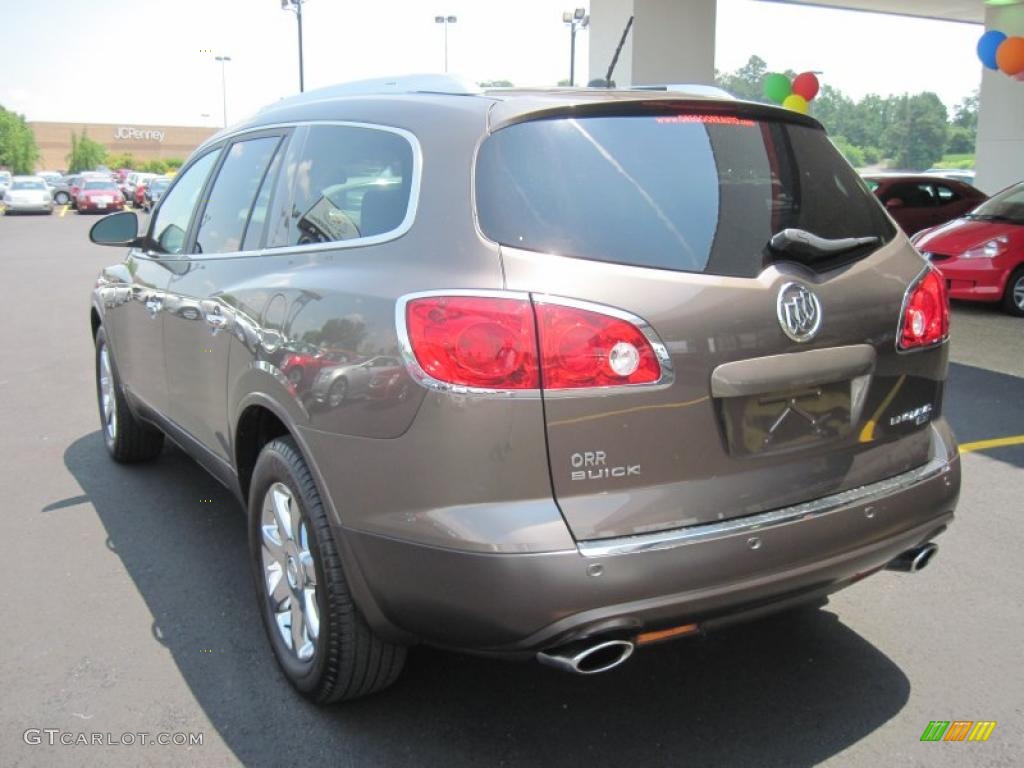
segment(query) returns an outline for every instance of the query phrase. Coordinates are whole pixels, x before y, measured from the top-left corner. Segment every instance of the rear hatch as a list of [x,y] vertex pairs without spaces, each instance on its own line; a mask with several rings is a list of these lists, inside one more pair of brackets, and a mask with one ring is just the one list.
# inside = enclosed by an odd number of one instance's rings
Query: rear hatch
[[[576,539],[597,539],[707,523],[778,508],[894,476],[929,460],[928,422],[939,415],[947,345],[912,353],[897,352],[896,339],[904,296],[925,265],[815,121],[754,105],[660,101],[580,106],[528,115],[497,126],[480,147],[476,178],[477,213],[483,235],[501,244],[507,289],[530,292],[536,304],[560,297],[611,307],[646,321],[664,344],[668,376],[654,386],[604,387],[544,394],[548,455],[555,498]],[[803,230],[824,239],[863,238],[832,253],[771,239],[787,228]]]

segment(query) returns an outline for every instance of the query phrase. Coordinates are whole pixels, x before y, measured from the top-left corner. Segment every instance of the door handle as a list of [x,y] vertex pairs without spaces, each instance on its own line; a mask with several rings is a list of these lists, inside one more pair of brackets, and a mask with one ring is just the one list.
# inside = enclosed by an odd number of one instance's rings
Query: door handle
[[204,315],[207,323],[216,330],[226,328],[229,322],[229,318],[219,312],[209,312]]

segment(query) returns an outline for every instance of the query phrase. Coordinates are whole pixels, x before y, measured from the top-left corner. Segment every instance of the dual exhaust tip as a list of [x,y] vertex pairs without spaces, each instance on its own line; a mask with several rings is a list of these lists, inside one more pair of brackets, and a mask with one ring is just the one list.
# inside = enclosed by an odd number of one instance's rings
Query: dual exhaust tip
[[592,640],[578,641],[552,650],[539,652],[536,657],[540,663],[568,672],[584,675],[595,674],[611,670],[625,662],[633,653],[635,646],[632,641],[620,639]]
[[[609,671],[619,666],[629,659],[635,649],[635,644],[632,640],[618,639],[583,639],[557,648],[537,653],[537,659],[541,664],[575,674],[588,675]],[[929,542],[905,551],[887,565],[888,569],[902,572],[913,573],[919,572],[927,566],[939,549],[935,543]],[[694,627],[697,625],[686,625],[687,629]]]

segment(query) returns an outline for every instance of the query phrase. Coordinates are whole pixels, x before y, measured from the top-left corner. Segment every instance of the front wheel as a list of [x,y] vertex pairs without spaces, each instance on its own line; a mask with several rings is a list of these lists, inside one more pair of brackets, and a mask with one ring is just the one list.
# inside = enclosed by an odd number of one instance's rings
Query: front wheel
[[70,198],[68,194],[64,192],[58,192],[54,198],[55,202],[59,205],[66,205],[70,202]]
[[322,705],[360,697],[384,689],[396,679],[404,664],[406,649],[376,636],[355,605],[342,567],[340,551],[310,470],[290,437],[274,439],[262,449],[254,469],[248,504],[251,556],[261,615],[278,663],[291,684],[304,696]]
[[1019,317],[1024,316],[1024,266],[1020,266],[1014,271],[1008,280],[1003,302],[1003,309],[1008,313]]
[[129,408],[113,365],[105,330],[100,326],[95,338],[96,352],[96,377],[98,404],[105,445],[113,458],[119,462],[132,463],[153,459],[161,452],[164,440],[162,432],[138,420]]

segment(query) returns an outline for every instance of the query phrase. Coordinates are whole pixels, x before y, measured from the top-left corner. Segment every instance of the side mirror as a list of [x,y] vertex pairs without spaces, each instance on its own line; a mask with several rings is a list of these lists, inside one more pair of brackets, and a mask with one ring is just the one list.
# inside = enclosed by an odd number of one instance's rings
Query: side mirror
[[140,244],[138,217],[134,211],[122,211],[104,217],[94,224],[90,230],[89,237],[92,242],[101,245],[132,247]]
[[904,203],[902,199],[898,198],[891,198],[885,202],[885,206],[888,210],[897,209],[904,207]]

